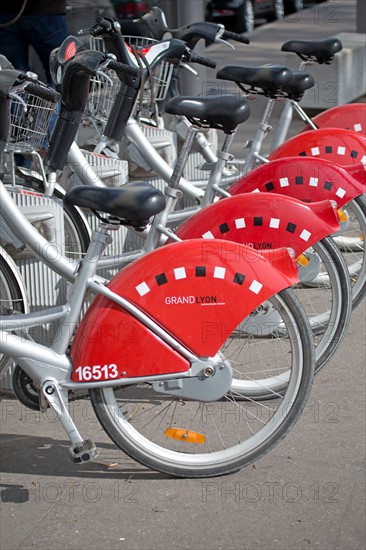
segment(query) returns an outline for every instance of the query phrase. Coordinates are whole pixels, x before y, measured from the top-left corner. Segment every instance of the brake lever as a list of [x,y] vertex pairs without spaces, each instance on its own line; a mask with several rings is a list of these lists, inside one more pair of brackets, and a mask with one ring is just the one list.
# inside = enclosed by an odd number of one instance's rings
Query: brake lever
[[214,42],[215,43],[223,44],[228,46],[232,49],[235,50],[235,47],[230,43],[226,40],[222,38],[222,37],[226,30],[224,25],[220,24],[219,23],[219,28],[216,35]]
[[112,86],[113,84],[113,80],[104,71],[108,68],[109,62],[113,60],[116,61],[116,56],[112,54],[107,54],[107,56],[105,60],[101,62],[97,70],[96,71],[96,75],[102,75]]
[[194,76],[198,77],[198,72],[190,66],[190,65],[183,62],[180,62],[179,66],[191,72]]
[[236,50],[235,49],[234,45],[225,40],[221,38],[215,38],[215,41],[213,42],[223,44],[229,46],[232,50]]

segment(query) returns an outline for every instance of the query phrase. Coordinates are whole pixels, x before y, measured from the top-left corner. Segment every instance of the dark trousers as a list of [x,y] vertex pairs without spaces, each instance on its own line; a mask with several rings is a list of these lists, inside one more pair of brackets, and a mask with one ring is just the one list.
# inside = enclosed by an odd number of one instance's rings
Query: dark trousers
[[[32,46],[37,53],[44,67],[49,83],[51,80],[49,65],[49,55],[53,49],[59,47],[68,34],[66,23],[63,15],[24,15],[16,23],[9,26],[0,28],[0,53],[6,56],[15,68],[26,72],[30,69],[29,64],[29,46]],[[0,15],[0,22],[4,23],[11,20],[15,15]]]

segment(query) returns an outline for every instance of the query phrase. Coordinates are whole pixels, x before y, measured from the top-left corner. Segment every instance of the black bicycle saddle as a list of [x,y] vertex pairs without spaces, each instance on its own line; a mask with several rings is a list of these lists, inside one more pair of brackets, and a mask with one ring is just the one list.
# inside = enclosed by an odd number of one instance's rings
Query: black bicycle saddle
[[291,81],[292,75],[291,70],[284,66],[280,65],[266,65],[258,67],[250,67],[234,65],[228,65],[219,70],[215,76],[219,79],[234,81],[241,87],[245,85],[251,87],[243,91],[260,93],[258,89],[265,95],[270,97],[274,97],[281,92],[282,88]]
[[130,225],[138,229],[145,228],[150,218],[160,212],[165,208],[165,198],[162,192],[145,182],[133,182],[124,185],[118,188],[112,188],[89,186],[77,186],[68,191],[64,197],[64,203],[70,204],[95,211],[105,213],[119,219],[125,225]]
[[169,100],[165,109],[167,113],[186,116],[193,124],[205,126],[220,129],[227,133],[233,132],[237,126],[248,119],[250,115],[250,108],[246,99],[234,94],[223,93],[219,90],[202,97],[192,96],[177,96]]
[[336,38],[328,38],[320,40],[291,40],[284,43],[281,48],[282,51],[295,53],[303,60],[313,59],[322,64],[329,64],[333,59],[335,54],[342,50],[342,44],[340,40]]

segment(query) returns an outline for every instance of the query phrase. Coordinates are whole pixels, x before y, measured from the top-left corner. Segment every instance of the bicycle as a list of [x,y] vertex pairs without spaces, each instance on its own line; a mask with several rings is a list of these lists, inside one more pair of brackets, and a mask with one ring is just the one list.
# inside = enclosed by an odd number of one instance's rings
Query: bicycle
[[[13,358],[39,390],[41,411],[52,406],[71,442],[70,457],[77,463],[87,462],[96,456],[97,451],[94,443],[81,437],[69,413],[69,390],[88,390],[97,418],[108,435],[125,452],[144,465],[175,476],[200,477],[220,475],[235,471],[257,459],[284,437],[301,413],[310,390],[314,365],[312,338],[307,320],[290,290],[274,293],[296,281],[296,269],[286,249],[277,250],[277,269],[262,256],[238,244],[218,240],[215,244],[192,240],[160,248],[128,266],[106,286],[105,281],[95,277],[97,263],[120,221],[141,228],[164,207],[164,195],[146,183],[118,189],[75,188],[65,196],[65,201],[91,207],[103,217],[99,230],[95,232],[85,257],[75,267],[54,246],[54,255],[50,258],[50,245],[24,217],[1,181],[0,186],[0,212],[11,228],[49,267],[67,278],[73,287],[66,304],[33,314],[8,315],[1,317],[1,352]],[[220,349],[228,334],[252,311],[263,306],[263,297],[273,310],[276,327],[280,316],[282,327],[282,338],[261,337],[257,351],[262,360],[276,362],[276,371],[260,372],[256,379],[254,363],[248,364],[248,399],[238,402],[232,387],[232,369]],[[45,323],[57,323],[54,340],[49,348],[27,338],[27,328]],[[268,373],[268,387],[274,396],[269,406],[249,396],[254,385],[265,387]],[[87,289],[98,295],[77,328]],[[247,345],[256,347],[254,334],[250,334]],[[211,329],[221,327],[223,317],[226,325],[219,330]],[[230,431],[227,421],[226,414],[230,414]],[[104,346],[99,345],[102,334]],[[281,386],[282,394],[275,390]]]

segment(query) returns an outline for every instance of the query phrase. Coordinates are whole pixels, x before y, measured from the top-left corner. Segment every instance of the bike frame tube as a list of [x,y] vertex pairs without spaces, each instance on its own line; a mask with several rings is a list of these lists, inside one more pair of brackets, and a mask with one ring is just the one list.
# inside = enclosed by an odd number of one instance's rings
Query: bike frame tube
[[79,177],[83,183],[89,185],[93,185],[97,187],[106,187],[106,186],[93,169],[89,163],[76,143],[77,142],[73,142],[70,148],[67,158],[67,162]]
[[295,110],[302,120],[311,126],[312,129],[317,129],[317,126],[313,122],[311,118],[307,116],[305,112],[297,102],[293,100],[285,100],[285,104],[282,110],[278,123],[276,130],[275,130],[271,145],[272,150],[282,144],[287,138],[290,126],[293,119],[293,114]]
[[65,354],[59,355],[52,350],[41,344],[38,344],[2,330],[0,330],[0,340],[2,352],[16,359],[18,363],[37,384],[42,384],[44,379],[54,378],[62,388],[69,389],[88,389],[106,387],[116,387],[136,383],[151,382],[191,376],[195,374],[190,369],[185,372],[150,376],[134,377],[124,379],[78,383],[71,381],[72,364],[69,359]]
[[291,123],[293,119],[293,106],[290,101],[286,101],[284,105],[278,122],[277,127],[274,133],[271,145],[271,149],[274,149],[281,144],[286,140]]
[[[130,118],[127,123],[126,128],[126,137],[139,148],[139,150],[144,152],[144,156],[147,161],[152,167],[155,173],[160,177],[167,182],[169,182],[173,172],[173,169],[168,165],[151,144],[144,134],[138,122],[132,118]],[[204,192],[196,187],[190,182],[183,178],[181,178],[179,184],[179,189],[191,197],[198,199],[203,197]]]

